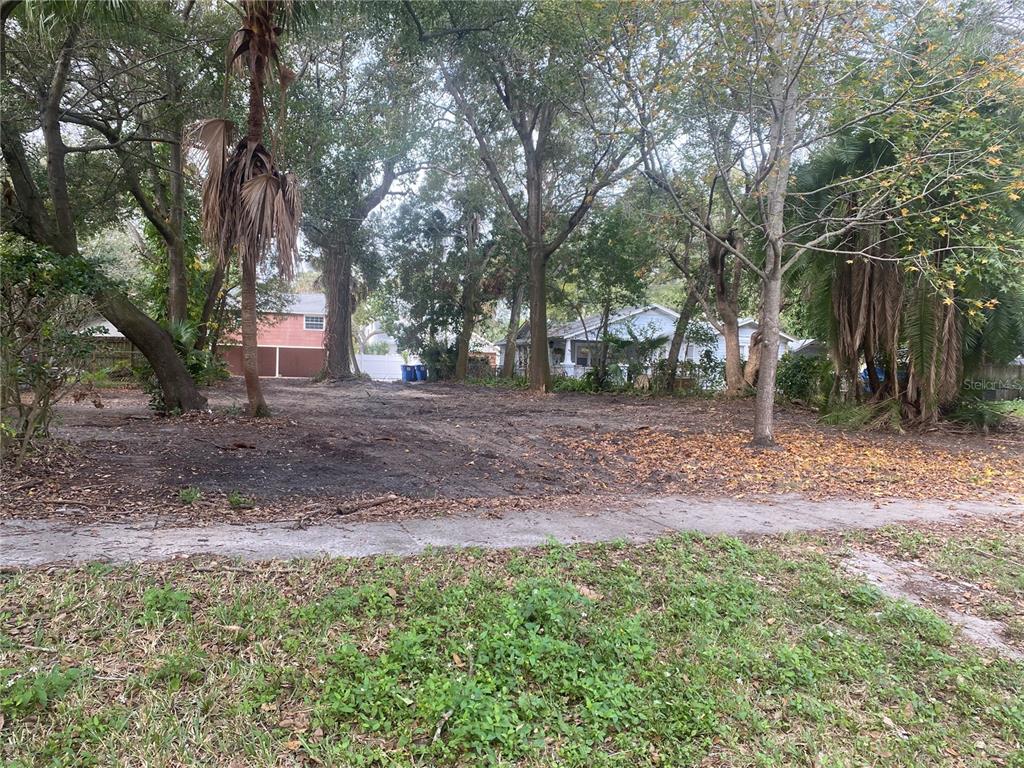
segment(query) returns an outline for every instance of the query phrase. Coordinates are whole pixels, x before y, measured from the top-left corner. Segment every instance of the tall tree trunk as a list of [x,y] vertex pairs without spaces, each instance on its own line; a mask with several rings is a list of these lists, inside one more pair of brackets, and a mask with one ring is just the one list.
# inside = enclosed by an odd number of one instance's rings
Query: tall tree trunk
[[456,345],[457,352],[454,379],[458,381],[464,381],[467,377],[470,346],[476,318],[476,297],[479,281],[475,273],[467,274],[461,299],[462,309],[462,322]]
[[169,269],[168,276],[168,318],[173,322],[185,322],[188,317],[188,292],[183,225],[184,215],[184,171],[183,152],[180,142],[173,142],[169,145],[170,157],[170,217],[169,226],[175,236],[168,244]]
[[603,389],[606,383],[608,370],[609,332],[609,321],[611,308],[609,305],[605,305],[602,310],[602,314],[600,324],[598,331],[598,338],[600,339],[596,375],[596,382],[599,389]]
[[222,292],[215,311],[214,325],[214,332],[208,336],[209,339],[210,355],[216,355],[221,337],[221,331],[224,327],[224,319],[226,314],[227,304],[227,292]]
[[256,302],[256,266],[251,259],[242,256],[241,305],[241,320],[243,371],[249,407],[249,416],[258,417],[269,415],[269,409],[264,398],[259,376],[258,357],[258,318]]
[[[731,279],[728,270],[727,249],[715,238],[708,236],[707,241],[709,270],[714,283],[716,308],[721,324],[721,331],[725,344],[725,372],[726,384],[725,395],[730,398],[742,395],[745,391],[739,341],[738,306],[739,286],[742,274],[742,266],[738,259],[733,258]],[[721,238],[737,249],[742,247],[742,241],[733,230]]]
[[547,334],[546,289],[546,259],[544,245],[540,242],[531,242],[529,248],[530,305],[529,309],[530,327],[529,378],[530,389],[536,392],[546,392],[550,390],[549,344]]
[[461,298],[462,322],[456,345],[456,361],[454,375],[455,381],[464,381],[467,375],[471,340],[476,318],[477,300],[481,277],[487,260],[494,249],[494,243],[480,251],[478,244],[480,225],[480,215],[474,214],[468,218],[466,230],[467,262]]
[[517,353],[517,337],[520,321],[521,310],[526,288],[522,283],[516,287],[513,295],[510,310],[510,318],[506,335],[505,354],[502,367],[502,377],[508,379],[514,378]]
[[745,391],[739,339],[738,321],[734,314],[727,317],[720,317],[722,326],[725,345],[725,371],[726,385],[725,396],[730,397],[737,397],[743,395]]
[[154,321],[135,307],[124,294],[113,289],[103,289],[92,297],[103,316],[117,327],[133,345],[141,351],[153,369],[161,389],[163,404],[167,411],[179,411],[204,410],[208,401],[199,392],[183,361],[174,348],[170,335]]
[[[766,198],[763,208],[766,252],[762,307],[762,333],[763,343],[756,399],[753,445],[763,447],[773,445],[774,404],[780,339],[780,317],[782,302],[785,208],[793,152],[797,134],[796,109],[798,98],[797,84],[785,67],[781,67],[768,83],[768,91],[773,103],[774,116],[769,138],[774,160],[766,179]],[[775,45],[777,50],[784,50],[786,40],[783,34],[785,7],[778,5],[776,11],[780,31],[776,34]]]
[[685,341],[687,332],[698,302],[697,292],[694,287],[690,287],[679,310],[679,314],[670,344],[668,356],[669,389],[674,390],[676,386],[680,352]]
[[773,423],[775,392],[775,384],[780,343],[780,333],[779,320],[781,308],[782,282],[781,269],[777,267],[769,273],[764,286],[763,303],[764,311],[763,324],[760,329],[762,333],[761,358],[755,404],[755,423],[753,445],[764,447],[774,445]]
[[325,337],[326,351],[325,373],[328,378],[337,379],[345,379],[352,378],[353,372],[351,364],[352,348],[352,266],[350,246],[345,242],[340,242],[327,250],[324,275],[328,312],[327,312]]
[[214,330],[213,325],[221,326],[216,320],[217,311],[222,301],[222,288],[231,264],[225,261],[218,261],[210,277],[198,327],[195,349],[201,351],[209,344],[212,350],[215,345],[218,335]]

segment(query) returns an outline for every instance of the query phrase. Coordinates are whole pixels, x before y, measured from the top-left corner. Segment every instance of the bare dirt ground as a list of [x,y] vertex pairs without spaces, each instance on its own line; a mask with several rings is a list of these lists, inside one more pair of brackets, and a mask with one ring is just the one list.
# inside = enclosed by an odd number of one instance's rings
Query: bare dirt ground
[[[705,498],[903,499],[1017,501],[1024,490],[1024,438],[990,437],[947,431],[906,435],[850,433],[818,425],[809,412],[781,408],[776,425],[781,449],[759,453],[746,447],[752,424],[752,402],[563,393],[536,397],[523,392],[444,384],[404,385],[356,382],[341,385],[269,380],[264,384],[274,417],[254,421],[244,416],[244,392],[238,380],[208,390],[212,413],[163,418],[148,411],[144,393],[125,390],[101,390],[99,408],[88,398],[62,405],[57,433],[65,447],[29,462],[20,474],[4,473],[2,516],[12,518],[66,517],[88,521],[159,518],[163,524],[222,521],[355,519],[438,516],[467,513],[499,516],[509,509],[555,505],[560,508],[673,493]],[[180,497],[184,489],[198,489],[200,496],[189,505]]]

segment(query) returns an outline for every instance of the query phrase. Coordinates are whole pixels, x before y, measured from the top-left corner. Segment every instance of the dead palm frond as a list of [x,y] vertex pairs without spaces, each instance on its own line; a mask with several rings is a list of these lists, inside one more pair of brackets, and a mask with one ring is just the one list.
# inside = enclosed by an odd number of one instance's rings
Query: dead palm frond
[[201,122],[190,131],[189,143],[202,150],[206,177],[203,188],[202,214],[204,239],[221,261],[226,260],[233,250],[253,264],[261,262],[274,250],[280,274],[289,279],[292,275],[301,213],[301,194],[294,174],[281,172],[263,141],[265,116],[264,85],[272,66],[277,66],[283,90],[294,76],[278,62],[279,15],[290,13],[293,3],[282,0],[248,0],[242,4],[245,17],[241,26],[231,37],[227,53],[228,66],[239,74],[248,74],[250,108],[246,136],[236,143],[234,139],[235,125],[227,119],[214,119]]

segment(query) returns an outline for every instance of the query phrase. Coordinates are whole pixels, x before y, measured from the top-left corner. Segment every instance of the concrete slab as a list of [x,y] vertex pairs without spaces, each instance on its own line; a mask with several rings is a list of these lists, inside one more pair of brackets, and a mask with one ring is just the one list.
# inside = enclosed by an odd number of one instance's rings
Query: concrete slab
[[61,562],[78,563],[93,561],[122,562],[160,560],[186,555],[209,554],[253,560],[310,557],[321,555],[357,557],[388,553],[409,556],[430,547],[468,547],[501,548],[538,546],[553,540],[565,544],[621,540],[641,543],[673,532],[696,531],[711,534],[754,535],[848,527],[873,527],[910,520],[950,520],[964,514],[999,515],[1014,507],[994,504],[900,501],[879,504],[857,501],[812,501],[782,497],[769,503],[735,499],[709,500],[674,496],[638,499],[632,503],[589,509],[512,511],[502,518],[460,517],[340,524],[320,524],[298,529],[288,522],[247,525],[220,524],[191,527],[158,527],[158,523],[72,525],[64,520],[0,520],[0,567],[29,567]]

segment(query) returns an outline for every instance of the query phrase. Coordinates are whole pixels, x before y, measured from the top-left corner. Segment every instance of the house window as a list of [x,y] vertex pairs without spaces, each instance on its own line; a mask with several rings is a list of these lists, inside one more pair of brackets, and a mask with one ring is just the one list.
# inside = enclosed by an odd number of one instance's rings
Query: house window
[[587,367],[590,365],[590,350],[586,347],[581,347],[577,349],[577,356],[576,363],[578,366]]
[[304,330],[319,331],[324,330],[325,319],[323,315],[306,315],[304,318]]

